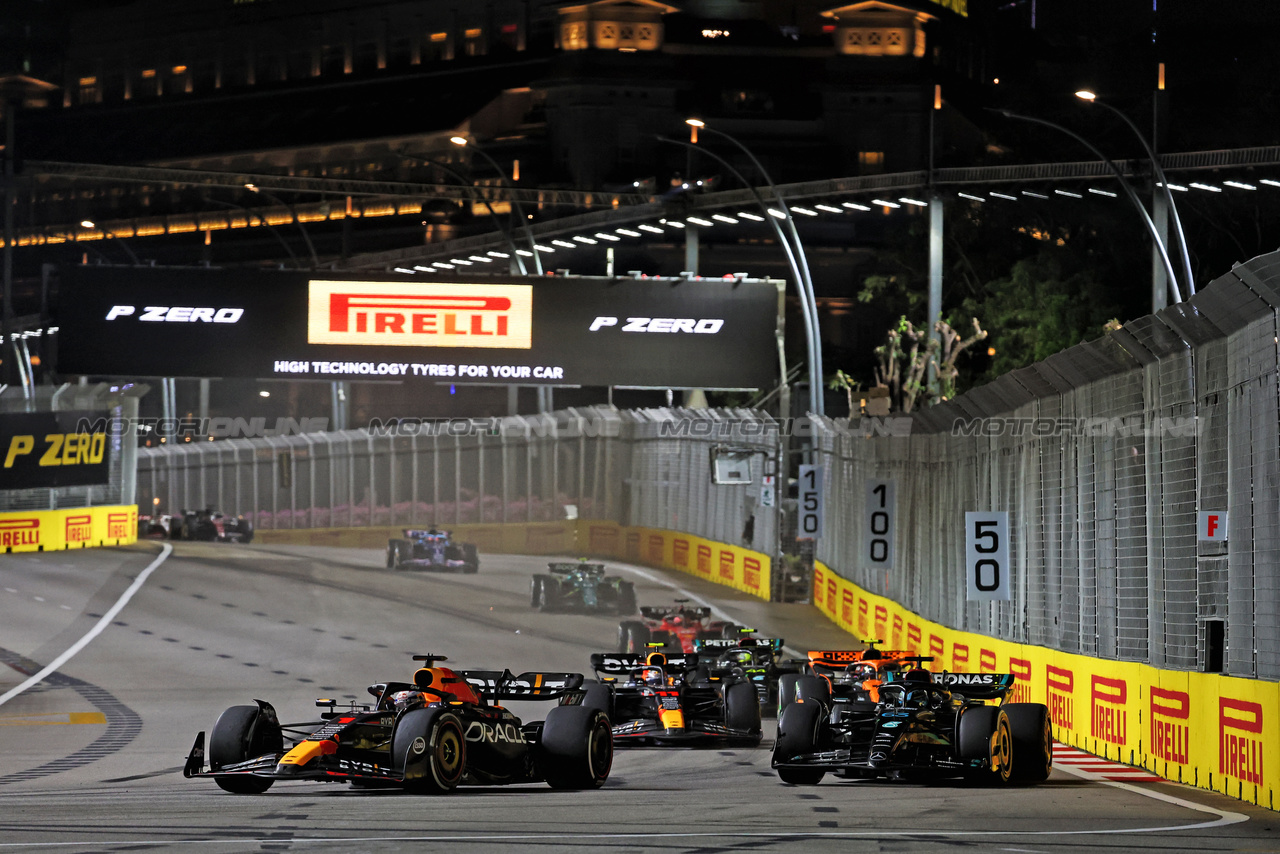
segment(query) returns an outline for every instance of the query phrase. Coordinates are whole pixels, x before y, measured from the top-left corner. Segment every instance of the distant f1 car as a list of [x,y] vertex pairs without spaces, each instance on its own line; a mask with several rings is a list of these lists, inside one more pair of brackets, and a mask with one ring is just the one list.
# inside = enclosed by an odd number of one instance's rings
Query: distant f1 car
[[682,746],[710,743],[756,746],[762,738],[761,717],[755,689],[739,668],[715,668],[699,673],[697,654],[667,656],[656,651],[648,654],[602,653],[591,655],[591,666],[602,679],[600,683],[587,686],[584,704],[605,711],[613,725],[614,744],[618,747],[637,745]]
[[151,538],[163,538],[220,542],[247,543],[252,542],[254,531],[251,521],[243,516],[228,516],[211,508],[196,511],[186,510],[180,515],[139,516],[139,536]]
[[[582,674],[529,672],[514,676],[508,671],[456,671],[435,665],[445,656],[424,655],[413,658],[426,663],[409,682],[381,682],[368,687],[377,703],[338,709],[335,699],[320,699],[316,705],[327,708],[317,721],[282,725],[274,708],[267,702],[230,707],[218,718],[209,734],[206,769],[205,732],[199,733],[184,767],[184,777],[211,777],[223,790],[237,794],[264,793],[277,780],[344,782],[363,787],[396,787],[427,794],[445,794],[459,785],[491,785],[545,781],[555,789],[585,789],[601,787],[610,772],[613,751],[609,722],[603,711],[582,705]],[[543,721],[526,724],[496,701],[560,700]]]
[[668,653],[693,653],[695,640],[740,637],[742,627],[728,621],[711,619],[711,607],[690,607],[686,599],[677,599],[673,606],[644,606],[640,608],[642,620],[623,621],[619,626],[618,647],[619,652],[640,653],[659,645]]
[[[903,673],[888,673],[879,688],[880,703],[836,695],[825,698],[807,697],[786,706],[779,722],[772,763],[784,783],[816,785],[828,771],[844,777],[887,777],[893,779],[921,779],[963,777],[1005,783],[1031,783],[1046,780],[1052,768],[1053,740],[1047,707],[1039,703],[1003,703],[1015,680],[1011,674],[927,672],[917,666]],[[1001,699],[1000,706],[988,705],[983,701]]]
[[637,607],[634,584],[619,577],[606,575],[604,564],[581,562],[549,562],[549,574],[533,575],[531,586],[531,606],[541,611],[574,610],[625,615],[633,614]]
[[914,660],[913,653],[907,650],[880,650],[877,645],[882,641],[869,639],[867,648],[860,650],[809,650],[807,660],[788,662],[800,665],[799,672],[785,673],[780,676],[777,698],[779,717],[790,702],[811,697],[821,698],[831,695],[845,698],[850,701],[879,702],[879,687],[885,678],[904,669],[904,664]]
[[415,569],[453,571],[465,573],[476,573],[479,567],[478,553],[475,544],[454,542],[450,532],[433,529],[426,530],[404,529],[404,538],[389,539],[386,555],[386,567],[392,569]]
[[[700,668],[717,668],[739,667],[756,689],[762,713],[774,714],[779,706],[779,680],[787,676],[798,677],[800,670],[797,662],[783,661],[781,654],[785,641],[780,638],[739,637],[741,638],[706,639],[694,640],[693,645],[700,658]],[[739,633],[748,633],[754,630],[743,628]]]

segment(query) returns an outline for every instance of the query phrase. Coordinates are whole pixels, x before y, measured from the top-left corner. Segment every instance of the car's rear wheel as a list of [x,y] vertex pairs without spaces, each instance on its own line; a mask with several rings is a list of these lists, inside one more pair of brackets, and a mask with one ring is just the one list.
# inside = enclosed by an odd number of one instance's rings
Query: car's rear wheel
[[786,707],[796,699],[796,686],[801,674],[791,673],[786,673],[779,676],[778,687],[777,717],[780,719]]
[[[259,706],[242,705],[230,707],[219,716],[210,733],[208,752],[211,771],[217,771],[227,766],[283,749],[283,738],[279,725],[267,719]],[[214,778],[217,785],[225,791],[235,794],[259,794],[268,790],[273,783],[272,779],[248,775]]]
[[621,582],[618,586],[618,594],[617,613],[620,615],[627,615],[634,614],[637,610],[637,599],[633,583],[629,582]]
[[582,705],[556,707],[550,710],[543,726],[540,744],[539,767],[548,784],[555,789],[581,789],[598,788],[604,784],[611,769],[613,754],[612,734],[608,718],[602,710]]
[[542,592],[544,581],[544,576],[534,576],[531,581],[531,595],[530,599],[532,608],[539,609],[542,599]]
[[1041,782],[1048,778],[1052,768],[1053,738],[1047,707],[1037,703],[1007,704],[1000,708],[1000,718],[1007,723],[1011,750],[1000,770],[1001,779],[1008,783],[1026,783]]
[[[823,709],[818,703],[802,702],[788,705],[779,720],[777,737],[772,758],[775,764],[788,762],[801,755],[815,752],[819,738],[819,732],[823,719]],[[777,767],[778,775],[784,782],[795,785],[814,785],[820,782],[825,773],[823,769]]]
[[415,792],[425,794],[444,794],[450,792],[461,782],[466,770],[466,745],[462,723],[458,716],[441,708],[413,709],[403,715],[396,727],[392,740],[392,758],[399,762],[405,776],[405,788]]
[[651,634],[647,626],[637,621],[624,621],[619,628],[619,652],[628,653],[640,653],[646,651],[646,646],[650,641]]
[[757,734],[761,733],[762,727],[758,694],[754,686],[748,682],[739,682],[727,686],[724,691],[725,725],[731,729],[742,730]]

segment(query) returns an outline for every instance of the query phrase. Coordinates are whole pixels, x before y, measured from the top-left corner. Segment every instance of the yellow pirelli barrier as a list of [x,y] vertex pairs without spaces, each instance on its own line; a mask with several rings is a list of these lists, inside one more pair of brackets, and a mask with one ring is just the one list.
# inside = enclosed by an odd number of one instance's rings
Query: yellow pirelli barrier
[[820,564],[815,566],[813,602],[827,617],[861,639],[881,639],[889,646],[934,656],[933,670],[1012,673],[1016,678],[1013,701],[1046,703],[1057,739],[1103,757],[1145,768],[1166,778],[1219,792],[1275,810],[1275,790],[1280,779],[1280,739],[1275,737],[1280,719],[1280,684],[1223,675],[1164,670],[1140,663],[1105,660],[1028,645],[1012,643],[948,628],[923,618],[887,598],[870,594]]
[[0,512],[0,548],[4,553],[36,551],[46,551],[133,543],[137,540],[138,526],[137,506],[129,505],[90,507],[45,511]]
[[619,526],[613,522],[579,521],[579,547],[584,553],[597,557],[613,558],[665,569],[676,570],[742,591],[767,600],[770,596],[771,574],[771,561],[769,556],[762,553],[680,532],[660,529]]

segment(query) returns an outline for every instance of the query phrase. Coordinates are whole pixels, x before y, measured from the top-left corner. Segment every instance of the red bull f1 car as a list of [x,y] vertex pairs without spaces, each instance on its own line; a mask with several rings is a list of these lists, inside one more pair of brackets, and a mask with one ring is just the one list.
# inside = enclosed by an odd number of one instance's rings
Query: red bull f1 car
[[[395,787],[427,794],[445,794],[460,785],[493,785],[544,781],[554,788],[585,789],[601,787],[611,770],[613,745],[608,717],[601,710],[583,705],[582,674],[534,672],[513,675],[509,671],[453,670],[438,665],[444,656],[413,656],[424,663],[409,682],[379,682],[369,687],[374,703],[339,709],[333,699],[318,700],[317,705],[327,709],[314,721],[281,724],[275,709],[265,700],[226,709],[212,726],[206,747],[205,732],[199,733],[185,764],[184,776],[211,778],[226,792],[258,795],[280,780],[340,782],[368,788]],[[525,723],[498,702],[513,700],[558,700],[542,722]]]
[[644,606],[640,608],[642,619],[625,621],[619,625],[618,652],[642,653],[656,646],[671,654],[694,652],[694,642],[698,640],[740,637],[742,627],[728,621],[712,619],[711,607],[693,607],[688,605],[688,600],[676,599],[674,606]]
[[965,778],[1009,784],[1041,782],[1047,778],[1052,768],[1053,740],[1047,707],[1042,704],[1004,702],[1015,681],[1011,674],[928,672],[917,666],[903,673],[888,673],[879,687],[879,702],[851,696],[804,697],[786,706],[780,719],[771,763],[785,783],[816,785],[828,771],[843,777],[885,777],[896,780]]
[[739,668],[701,668],[696,654],[668,656],[655,651],[649,654],[605,653],[591,655],[591,664],[602,682],[587,686],[584,703],[605,712],[613,724],[614,745],[619,746],[691,746],[713,743],[748,746],[758,745],[762,736],[760,711],[755,688]]
[[426,530],[404,529],[404,538],[389,540],[386,556],[386,564],[389,569],[415,569],[477,573],[479,566],[478,552],[474,544],[454,542],[450,532],[433,529]]

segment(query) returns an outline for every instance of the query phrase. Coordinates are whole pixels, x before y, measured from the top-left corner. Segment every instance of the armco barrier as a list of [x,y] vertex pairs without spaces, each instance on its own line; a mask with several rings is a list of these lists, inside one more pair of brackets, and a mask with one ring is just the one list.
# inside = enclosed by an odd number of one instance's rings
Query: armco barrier
[[1280,770],[1280,741],[1263,733],[1275,730],[1280,718],[1280,683],[1211,674],[1164,670],[1140,663],[1104,660],[957,631],[924,619],[887,598],[868,593],[820,564],[815,567],[813,602],[832,620],[861,639],[882,639],[887,646],[934,656],[933,669],[1015,674],[1014,701],[1046,703],[1058,740],[1110,759],[1144,767],[1163,777],[1218,792],[1273,809]]
[[[755,551],[674,531],[637,527],[624,527],[608,521],[577,520],[545,523],[462,524],[445,526],[458,541],[475,543],[483,561],[484,553],[543,555],[576,555],[616,559],[650,566],[681,571],[768,600],[771,580],[770,556]],[[403,528],[374,527],[322,529],[260,530],[256,534],[257,541],[264,544],[384,549],[389,538],[401,536]]]
[[120,545],[137,542],[138,518],[137,507],[132,505],[117,505],[74,508],[55,510],[8,512],[0,513],[0,548],[5,553],[61,550],[93,546]]

